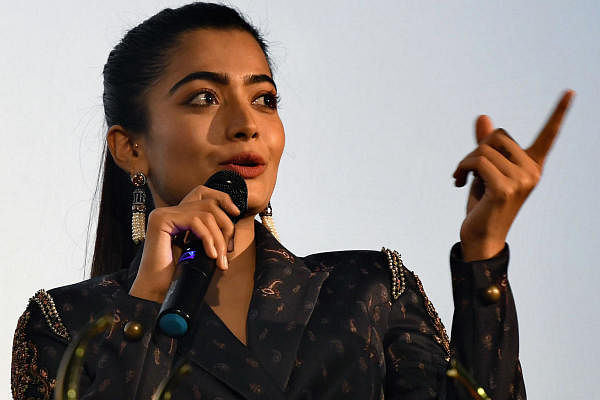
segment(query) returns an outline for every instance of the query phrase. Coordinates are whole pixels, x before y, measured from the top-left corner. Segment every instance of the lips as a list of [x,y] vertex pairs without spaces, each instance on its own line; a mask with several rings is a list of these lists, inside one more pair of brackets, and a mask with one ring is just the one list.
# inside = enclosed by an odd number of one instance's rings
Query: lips
[[232,170],[244,178],[248,179],[256,177],[262,174],[266,168],[266,164],[263,158],[259,154],[248,152],[240,153],[228,160],[221,163],[226,169]]

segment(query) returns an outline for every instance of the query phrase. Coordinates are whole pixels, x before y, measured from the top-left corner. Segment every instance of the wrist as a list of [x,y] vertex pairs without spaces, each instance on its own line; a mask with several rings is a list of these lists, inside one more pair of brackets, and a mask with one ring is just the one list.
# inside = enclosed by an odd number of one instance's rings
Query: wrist
[[148,286],[143,284],[137,277],[133,283],[129,291],[129,295],[135,297],[146,300],[153,301],[158,303],[162,303],[166,294],[166,291],[156,290],[151,290]]
[[495,257],[503,250],[505,246],[505,242],[495,241],[473,242],[465,241],[461,240],[461,248],[463,261],[468,262],[489,259]]

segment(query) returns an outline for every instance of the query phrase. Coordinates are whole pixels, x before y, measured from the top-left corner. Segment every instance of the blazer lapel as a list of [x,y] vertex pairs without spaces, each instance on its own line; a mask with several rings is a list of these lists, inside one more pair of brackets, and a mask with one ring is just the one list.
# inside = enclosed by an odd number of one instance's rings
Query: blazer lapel
[[314,272],[307,268],[303,261],[281,245],[258,221],[255,226],[256,253],[256,265],[254,291],[248,313],[248,346],[267,373],[281,390],[285,391],[296,360],[296,354],[306,326],[314,308],[322,285],[329,273],[324,271]]
[[178,351],[183,351],[183,355],[247,399],[263,399],[266,392],[270,399],[283,400],[289,379],[295,364],[297,350],[307,323],[315,306],[322,283],[328,276],[328,272],[313,272],[305,266],[304,262],[282,246],[258,221],[255,225],[256,255],[256,264],[254,288],[247,318],[247,347],[234,336],[209,306],[203,303],[194,317],[194,326],[190,335],[181,340]]
[[183,356],[200,366],[204,370],[247,399],[264,399],[264,394],[268,393],[270,398],[277,400],[284,400],[283,394],[261,367],[257,359],[229,330],[214,312],[204,302],[194,317],[194,328],[191,336],[183,339],[184,343],[182,347]]

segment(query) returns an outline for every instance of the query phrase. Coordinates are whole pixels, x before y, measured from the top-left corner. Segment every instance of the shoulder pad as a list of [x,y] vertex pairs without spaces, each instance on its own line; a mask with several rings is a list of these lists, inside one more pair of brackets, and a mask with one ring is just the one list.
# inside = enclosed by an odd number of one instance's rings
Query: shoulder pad
[[393,300],[397,300],[406,289],[406,285],[407,275],[413,280],[416,287],[423,300],[426,311],[435,329],[436,333],[433,338],[438,344],[442,346],[449,360],[450,354],[450,342],[445,328],[434,306],[428,297],[418,276],[404,266],[398,252],[383,247],[381,251],[385,254],[388,260],[388,266],[392,273],[392,284],[391,288]]
[[401,259],[400,254],[396,251],[382,247],[381,252],[386,256],[388,264],[388,268],[390,269],[392,275],[391,284],[391,289],[392,299],[396,300],[404,293],[406,286],[405,272],[405,268]]
[[70,342],[71,337],[63,323],[57,310],[53,298],[43,289],[41,289],[36,292],[34,296],[30,298],[30,302],[35,302],[39,307],[43,315],[50,330],[58,336]]

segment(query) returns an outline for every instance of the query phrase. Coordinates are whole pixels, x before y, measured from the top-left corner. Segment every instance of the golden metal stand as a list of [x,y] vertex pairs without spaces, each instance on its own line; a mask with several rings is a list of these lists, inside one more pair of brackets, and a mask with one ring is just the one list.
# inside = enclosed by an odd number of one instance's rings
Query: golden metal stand
[[55,390],[55,400],[76,400],[79,396],[79,386],[84,360],[89,342],[98,335],[114,324],[114,319],[112,315],[105,315],[96,320],[87,324],[84,328],[73,340],[67,348],[62,358],[58,369]]
[[491,400],[483,388],[476,383],[474,379],[460,363],[457,360],[453,359],[451,361],[451,368],[447,370],[446,375],[451,378],[455,379],[463,385],[469,393],[473,399],[478,400]]

